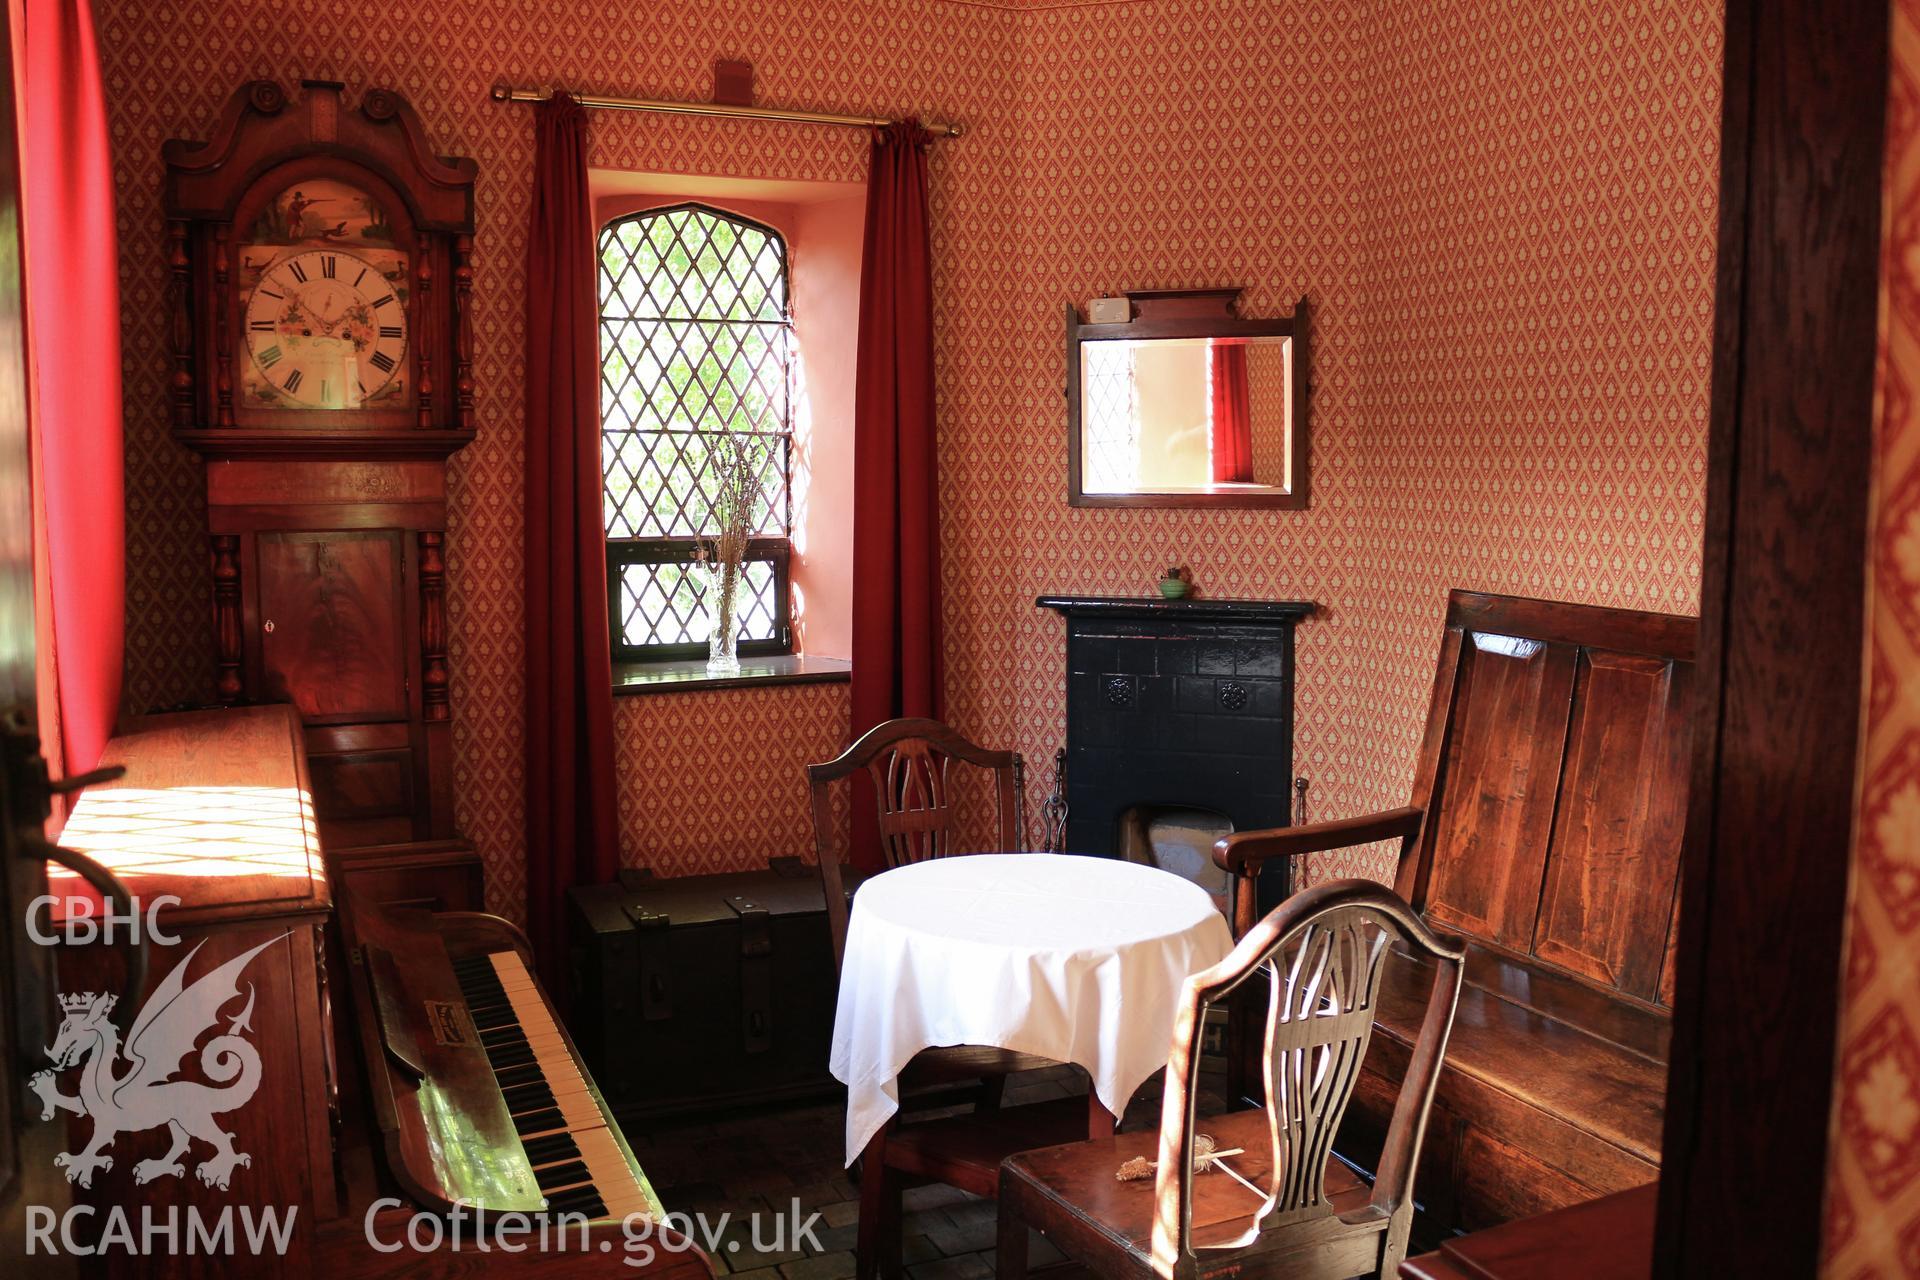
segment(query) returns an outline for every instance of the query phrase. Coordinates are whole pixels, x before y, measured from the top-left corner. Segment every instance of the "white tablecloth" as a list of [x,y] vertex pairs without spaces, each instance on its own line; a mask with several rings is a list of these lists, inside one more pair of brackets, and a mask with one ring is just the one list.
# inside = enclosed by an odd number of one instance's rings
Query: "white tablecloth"
[[1089,1072],[1099,1100],[1117,1116],[1140,1083],[1166,1063],[1178,994],[1185,977],[1222,959],[1232,947],[1227,925],[1202,888],[1156,868],[1108,858],[1025,853],[958,856],[899,867],[864,882],[853,900],[835,1022],[830,1070],[849,1090],[845,1145],[849,1165],[898,1108],[897,1076],[911,1058],[926,1048],[959,1045],[993,1046],[1077,1064]]

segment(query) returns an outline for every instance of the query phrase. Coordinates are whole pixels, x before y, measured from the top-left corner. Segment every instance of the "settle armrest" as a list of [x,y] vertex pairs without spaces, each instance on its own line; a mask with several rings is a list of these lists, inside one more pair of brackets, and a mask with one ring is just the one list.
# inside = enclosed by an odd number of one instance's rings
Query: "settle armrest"
[[1214,862],[1236,876],[1253,874],[1269,859],[1315,853],[1386,840],[1400,840],[1402,857],[1418,834],[1424,814],[1421,808],[1408,806],[1363,816],[1332,820],[1296,826],[1237,833],[1223,837],[1214,844]]

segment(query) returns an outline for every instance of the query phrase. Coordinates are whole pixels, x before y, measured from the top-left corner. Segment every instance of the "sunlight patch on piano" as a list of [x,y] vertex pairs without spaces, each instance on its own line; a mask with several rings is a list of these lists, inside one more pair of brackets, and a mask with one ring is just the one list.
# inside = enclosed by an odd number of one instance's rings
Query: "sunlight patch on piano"
[[[87,792],[60,835],[60,843],[96,858],[119,875],[263,876],[318,877],[323,873],[315,855],[318,846],[311,795],[294,787],[186,786],[155,790],[120,786]],[[51,867],[48,879],[75,878],[71,872]]]

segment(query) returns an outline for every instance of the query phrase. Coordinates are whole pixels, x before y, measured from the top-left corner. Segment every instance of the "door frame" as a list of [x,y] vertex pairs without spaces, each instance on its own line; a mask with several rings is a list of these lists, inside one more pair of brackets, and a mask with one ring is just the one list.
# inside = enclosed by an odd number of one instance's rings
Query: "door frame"
[[1818,1274],[1860,730],[1890,14],[1885,0],[1841,5],[1827,0],[1727,0],[1715,326],[1700,627],[1698,730],[1683,878],[1674,1021],[1653,1272],[1659,1276]]

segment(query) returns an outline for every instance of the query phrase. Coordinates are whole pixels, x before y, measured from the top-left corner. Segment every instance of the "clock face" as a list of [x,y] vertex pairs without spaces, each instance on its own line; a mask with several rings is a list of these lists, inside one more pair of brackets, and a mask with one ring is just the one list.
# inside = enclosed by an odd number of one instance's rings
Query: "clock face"
[[390,251],[355,252],[331,247],[284,250],[270,260],[253,262],[259,276],[246,303],[243,322],[249,366],[245,380],[252,399],[291,408],[349,410],[392,399],[401,388],[408,337],[405,298],[406,257]]

